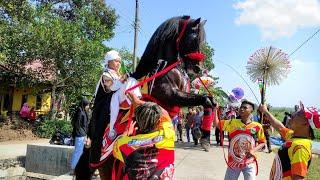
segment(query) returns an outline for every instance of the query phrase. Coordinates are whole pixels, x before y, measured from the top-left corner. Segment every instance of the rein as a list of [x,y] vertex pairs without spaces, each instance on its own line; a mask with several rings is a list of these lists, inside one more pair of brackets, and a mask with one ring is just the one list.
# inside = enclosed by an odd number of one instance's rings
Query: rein
[[139,87],[151,81],[156,78],[157,78],[162,75],[166,73],[178,65],[182,62],[182,59],[179,59],[178,61],[171,65],[165,68],[157,73],[146,79],[140,82],[136,85],[130,88],[125,91],[125,94],[129,92],[130,91],[134,90],[134,89]]

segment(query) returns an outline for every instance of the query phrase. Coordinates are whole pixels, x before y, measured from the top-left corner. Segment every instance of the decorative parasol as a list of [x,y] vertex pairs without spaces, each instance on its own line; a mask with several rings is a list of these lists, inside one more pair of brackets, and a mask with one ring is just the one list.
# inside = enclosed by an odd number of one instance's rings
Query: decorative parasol
[[238,87],[237,87],[233,89],[232,90],[231,92],[233,93],[234,97],[240,100],[241,99],[244,97],[244,90],[242,88]]
[[[202,86],[203,86],[204,83],[205,86],[207,87],[211,86],[215,84],[214,80],[210,77],[208,76],[201,76],[199,80],[199,78],[196,78],[196,79],[192,81],[192,86],[196,88],[197,89],[198,89]],[[203,84],[202,84],[200,80],[201,79],[203,83]]]
[[261,103],[264,104],[265,102],[266,85],[278,85],[283,79],[287,77],[291,67],[288,55],[280,49],[269,46],[271,47],[266,47],[258,50],[250,57],[246,67],[247,73],[250,77],[253,82],[259,82],[260,91],[261,95]]
[[228,100],[232,103],[237,103],[238,101],[238,99],[232,94],[231,94],[228,96]]
[[204,70],[203,72],[203,76],[199,77],[198,77],[191,82],[191,84],[194,89],[195,93],[199,93],[200,92],[200,88],[203,87],[210,93],[208,89],[209,87],[214,85],[215,83],[214,79],[209,76],[208,74],[208,70]]
[[238,87],[234,88],[233,88],[231,92],[227,93],[229,94],[228,99],[230,103],[238,103],[244,96],[244,90],[242,88]]

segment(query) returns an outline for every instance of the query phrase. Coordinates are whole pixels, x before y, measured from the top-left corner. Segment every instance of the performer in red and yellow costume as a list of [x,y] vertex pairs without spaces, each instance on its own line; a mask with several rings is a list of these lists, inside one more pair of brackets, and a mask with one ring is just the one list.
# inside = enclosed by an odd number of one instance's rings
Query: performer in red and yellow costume
[[[127,130],[115,141],[113,152],[113,156],[121,163],[115,163],[113,171],[113,178],[118,179],[173,179],[174,169],[174,140],[175,134],[170,116],[165,110],[155,103],[140,101],[133,93],[129,93],[129,96],[136,107],[135,108],[134,115],[135,121],[132,122]],[[135,130],[136,135],[133,135]]]

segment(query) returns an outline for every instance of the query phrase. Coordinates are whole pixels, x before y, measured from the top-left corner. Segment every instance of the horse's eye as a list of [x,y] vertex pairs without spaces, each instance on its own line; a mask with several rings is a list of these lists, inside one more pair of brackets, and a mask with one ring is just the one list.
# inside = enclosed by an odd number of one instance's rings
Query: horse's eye
[[198,38],[198,34],[194,33],[190,34],[189,38],[192,39],[197,39]]

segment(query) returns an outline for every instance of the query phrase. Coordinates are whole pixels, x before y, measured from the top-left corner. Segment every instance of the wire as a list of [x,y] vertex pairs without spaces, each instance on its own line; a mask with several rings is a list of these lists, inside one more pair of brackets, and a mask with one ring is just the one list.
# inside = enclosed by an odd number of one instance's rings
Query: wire
[[[130,18],[132,17],[127,16],[122,10],[129,12],[131,10],[128,10],[125,6],[121,6],[123,5],[117,0],[112,0],[116,3],[121,7],[122,7],[122,9],[118,8],[117,11],[124,21],[126,21],[134,30],[135,22],[135,21]],[[138,23],[138,27],[137,28],[139,29],[137,29],[140,34],[146,39],[147,39],[149,38],[145,35],[148,34],[143,31],[145,30],[142,30],[141,25],[141,21],[140,19],[138,20],[140,23]],[[132,31],[128,32],[131,33],[132,33]],[[141,3],[140,6],[141,8]]]
[[235,68],[230,65],[225,63],[225,62],[218,60],[214,60],[217,62],[219,62],[227,66],[233,70],[233,71],[237,73],[246,84],[250,90],[251,92],[254,96],[258,104],[259,104],[259,101],[257,97],[253,91],[252,89],[247,82],[243,77]]
[[296,52],[304,45],[310,40],[318,33],[320,32],[320,28],[312,35],[300,45],[292,52],[289,54],[289,58],[291,56]]
[[[123,12],[121,8],[123,8],[125,7],[121,5],[118,1],[114,0],[112,1],[116,2],[119,6],[119,9],[118,7],[116,11],[120,16],[124,21],[125,21],[131,26],[133,27],[134,25],[134,20],[131,19],[131,17],[127,16],[126,13]],[[124,10],[128,12],[130,11]]]
[[127,12],[127,13],[131,11],[129,10],[118,1],[116,0],[112,0],[115,2],[119,5],[119,7],[123,8],[122,9],[118,8],[118,11],[121,12],[120,15],[121,13],[124,18],[125,16],[127,20],[131,22],[133,22],[135,21],[131,19],[132,17],[125,15],[127,14],[122,11],[123,10]]
[[141,2],[140,5],[140,9],[144,11],[140,11],[146,13],[147,15],[145,16],[150,17],[152,17],[152,13],[150,13],[149,9],[144,6],[145,4],[144,3],[140,1]]

